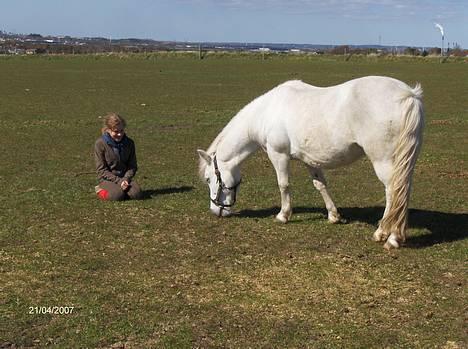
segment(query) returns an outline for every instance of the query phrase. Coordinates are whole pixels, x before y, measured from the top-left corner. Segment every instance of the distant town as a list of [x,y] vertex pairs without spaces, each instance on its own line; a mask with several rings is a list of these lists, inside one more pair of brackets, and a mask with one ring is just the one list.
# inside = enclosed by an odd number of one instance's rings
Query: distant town
[[[329,45],[299,44],[264,43],[234,43],[159,41],[155,40],[130,38],[126,39],[117,39],[98,37],[90,37],[78,38],[67,36],[45,36],[38,34],[17,34],[0,31],[0,55],[25,55],[48,54],[90,54],[114,52],[129,53],[147,53],[161,51],[188,51],[201,53],[206,51],[237,52],[281,53],[302,54],[385,54],[421,56],[434,55],[441,55],[441,47],[419,47],[372,45],[341,45],[337,46]],[[444,56],[468,56],[468,50],[460,48],[455,42],[450,48],[450,43],[444,49]]]

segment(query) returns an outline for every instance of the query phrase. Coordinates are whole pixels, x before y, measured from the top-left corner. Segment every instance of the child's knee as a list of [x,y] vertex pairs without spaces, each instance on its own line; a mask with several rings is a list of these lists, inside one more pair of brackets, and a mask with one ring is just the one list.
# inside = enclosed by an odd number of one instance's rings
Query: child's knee
[[107,200],[116,201],[121,201],[125,199],[125,192],[124,192],[121,190],[114,190],[116,191],[109,192],[109,199]]
[[125,194],[118,185],[110,182],[104,181],[99,184],[97,194],[98,198],[102,200],[109,201],[117,201],[124,200],[125,198]]
[[141,199],[142,197],[142,192],[140,187],[136,182],[132,182],[129,190],[127,193],[130,199]]
[[117,192],[119,191],[110,191],[103,189],[97,193],[98,198],[105,201],[119,201],[124,200],[125,196],[125,194],[123,191]]

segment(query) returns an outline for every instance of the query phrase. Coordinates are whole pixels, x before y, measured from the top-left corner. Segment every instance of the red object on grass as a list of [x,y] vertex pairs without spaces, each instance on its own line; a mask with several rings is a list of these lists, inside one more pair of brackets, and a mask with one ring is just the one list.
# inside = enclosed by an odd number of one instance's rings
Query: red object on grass
[[99,199],[104,200],[108,200],[108,191],[104,189],[103,189],[99,191],[97,195],[98,195]]

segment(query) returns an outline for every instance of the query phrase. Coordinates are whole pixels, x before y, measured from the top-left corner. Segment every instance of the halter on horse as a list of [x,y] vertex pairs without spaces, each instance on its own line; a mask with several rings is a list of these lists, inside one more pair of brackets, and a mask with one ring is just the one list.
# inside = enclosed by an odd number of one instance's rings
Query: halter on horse
[[[235,205],[236,199],[237,189],[241,183],[240,179],[237,184],[231,187],[227,187],[223,181],[218,167],[216,155],[214,155],[213,160],[214,167],[217,180],[218,188],[216,196],[213,200],[210,195],[210,201],[220,208],[218,216],[221,217],[222,215],[222,211],[227,207],[229,208]],[[233,193],[233,201],[229,204],[224,204],[221,200],[221,194],[225,193],[225,189],[226,190]]]

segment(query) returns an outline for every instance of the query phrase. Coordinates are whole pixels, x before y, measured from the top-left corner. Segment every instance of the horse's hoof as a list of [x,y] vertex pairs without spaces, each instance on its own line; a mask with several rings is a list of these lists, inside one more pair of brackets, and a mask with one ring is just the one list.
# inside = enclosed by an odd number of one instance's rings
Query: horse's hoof
[[338,213],[334,212],[329,212],[328,217],[329,222],[333,224],[344,223],[346,223],[346,220],[342,219],[342,218]]
[[276,216],[276,220],[282,223],[287,223],[289,219],[282,214],[280,213]]
[[373,233],[373,240],[377,242],[381,242],[387,240],[388,236],[387,232],[386,234],[380,227]]
[[387,240],[385,244],[384,243],[384,247],[386,250],[390,250],[394,248],[397,249],[401,246],[400,245],[399,242],[396,240],[394,236],[390,235]]

